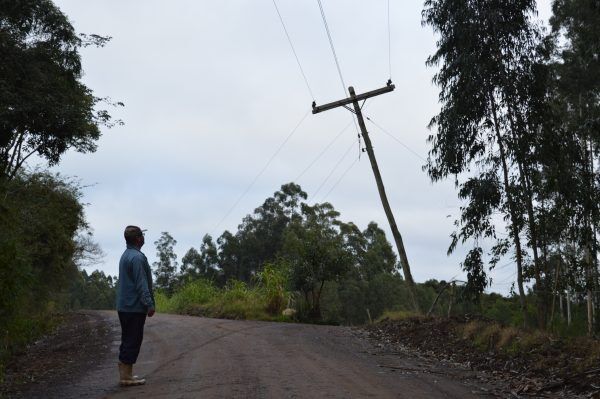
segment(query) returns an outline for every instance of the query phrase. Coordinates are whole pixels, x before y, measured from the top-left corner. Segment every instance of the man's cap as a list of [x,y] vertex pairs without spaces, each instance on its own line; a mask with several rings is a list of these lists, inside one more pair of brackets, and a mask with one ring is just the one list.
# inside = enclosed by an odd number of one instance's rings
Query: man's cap
[[141,227],[130,225],[125,228],[124,235],[125,238],[130,238],[142,236],[143,234],[146,230],[143,230],[139,228]]

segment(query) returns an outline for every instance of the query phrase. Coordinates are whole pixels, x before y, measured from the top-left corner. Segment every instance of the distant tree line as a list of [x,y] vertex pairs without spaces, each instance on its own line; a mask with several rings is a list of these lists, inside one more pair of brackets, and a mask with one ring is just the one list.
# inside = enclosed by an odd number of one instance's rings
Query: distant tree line
[[[460,243],[472,247],[461,265],[468,275],[468,287],[475,292],[483,292],[489,282],[488,273],[506,256],[516,263],[515,288],[524,322],[546,328],[556,320],[555,314],[566,295],[586,302],[589,334],[600,331],[600,318],[593,316],[600,303],[600,277],[598,259],[598,232],[600,225],[600,147],[600,3],[596,0],[555,0],[552,4],[551,30],[546,32],[536,20],[536,0],[480,0],[467,2],[458,0],[426,0],[423,12],[423,24],[432,27],[438,38],[436,51],[427,61],[428,65],[440,67],[433,80],[440,88],[441,111],[431,120],[430,152],[426,170],[433,182],[453,177],[460,198],[463,202],[449,249],[451,253]],[[491,250],[483,251],[483,242],[491,242]],[[532,282],[533,292],[529,296],[525,285]],[[536,310],[532,316],[527,312],[531,304]]]
[[210,280],[221,287],[235,280],[250,284],[256,283],[255,277],[268,264],[285,272],[288,277],[287,288],[298,294],[299,307],[304,307],[308,318],[321,319],[324,315],[323,298],[327,297],[326,317],[334,317],[338,321],[358,323],[368,320],[368,310],[374,318],[386,309],[406,300],[407,292],[399,272],[399,265],[394,252],[383,231],[373,221],[362,232],[354,223],[339,221],[339,214],[330,203],[309,205],[306,201],[307,195],[295,182],[284,185],[252,213],[244,218],[235,233],[225,231],[215,242],[210,235],[205,235],[199,248],[190,248],[182,258],[182,266],[178,268],[174,247],[177,241],[168,233],[164,232],[156,243],[158,261],[153,264],[157,287],[170,294],[186,284],[200,278]]
[[116,291],[118,280],[116,276],[106,275],[103,271],[95,270],[89,274],[84,268],[77,276],[72,279],[69,289],[69,305],[70,309],[99,309],[112,310],[116,309]]
[[[179,264],[175,250],[177,242],[169,232],[163,232],[155,243],[157,260],[153,264],[156,286],[159,291],[175,301],[165,310],[178,312],[195,307],[194,298],[208,300],[207,296],[218,295],[221,290],[243,291],[247,287],[259,287],[271,278],[277,279],[274,298],[287,298],[288,303],[278,303],[274,308],[292,307],[299,312],[298,318],[305,321],[347,324],[363,324],[384,316],[386,312],[412,314],[412,306],[407,288],[399,272],[400,265],[384,232],[373,221],[362,231],[354,223],[339,221],[339,214],[330,203],[308,205],[306,193],[297,184],[289,183],[284,185],[250,214],[243,219],[235,233],[224,231],[215,243],[210,235],[204,235],[199,248],[189,248]],[[432,279],[416,285],[417,301],[426,314],[447,317],[468,314],[480,314],[509,325],[522,325],[525,317],[534,319],[536,310],[529,305],[524,316],[520,309],[518,295],[507,298],[497,294],[483,294],[466,281],[457,280],[445,281]],[[565,321],[558,332],[576,335],[585,331],[586,308],[573,296],[556,304],[556,318]],[[530,302],[535,299],[535,293],[528,291],[525,298]],[[195,284],[204,280],[217,289]],[[194,289],[203,292],[193,294]],[[290,295],[282,294],[281,289]]]

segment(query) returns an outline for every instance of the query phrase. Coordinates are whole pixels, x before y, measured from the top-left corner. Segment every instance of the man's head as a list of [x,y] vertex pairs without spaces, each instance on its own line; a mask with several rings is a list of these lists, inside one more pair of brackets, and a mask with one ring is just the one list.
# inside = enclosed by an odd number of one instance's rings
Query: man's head
[[125,228],[124,235],[125,240],[128,245],[132,245],[140,249],[145,243],[144,236],[144,231],[146,230],[142,230],[137,226],[130,225]]

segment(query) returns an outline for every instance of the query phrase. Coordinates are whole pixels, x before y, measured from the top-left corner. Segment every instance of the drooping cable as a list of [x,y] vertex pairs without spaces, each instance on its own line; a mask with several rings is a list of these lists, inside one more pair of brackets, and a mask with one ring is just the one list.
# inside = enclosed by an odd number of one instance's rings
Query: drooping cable
[[309,92],[312,99],[315,100],[315,97],[309,83],[296,51],[281,14],[275,0],[273,0],[273,4],[278,15],[284,31],[289,43],[297,63],[304,80]]
[[326,146],[309,164],[296,178],[296,179],[293,181],[297,183],[302,176],[314,165],[341,136],[346,130],[350,127],[351,123],[348,123]]
[[287,136],[272,155],[263,167],[229,209],[226,213],[219,221],[212,230],[213,236],[217,230],[220,226],[237,206],[267,169],[276,156],[278,155],[285,145],[291,138],[302,124],[307,117],[312,111],[308,110],[297,124]]
[[360,158],[358,157],[354,159],[354,160],[347,168],[338,179],[323,198],[322,198],[321,202],[325,201],[328,197],[349,172],[359,160]]
[[339,160],[334,166],[333,168],[319,186],[312,196],[313,196],[314,199],[326,183],[346,157],[350,151],[354,146],[357,142],[352,142],[351,144]]

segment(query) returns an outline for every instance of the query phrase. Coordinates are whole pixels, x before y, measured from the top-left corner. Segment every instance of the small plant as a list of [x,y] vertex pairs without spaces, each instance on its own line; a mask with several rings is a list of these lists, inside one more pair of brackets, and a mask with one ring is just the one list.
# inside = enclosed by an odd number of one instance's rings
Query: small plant
[[286,289],[288,282],[289,275],[286,264],[266,264],[261,272],[258,273],[258,281],[264,293],[266,302],[267,303],[266,308],[267,312],[272,315],[279,315],[290,298],[290,295]]

